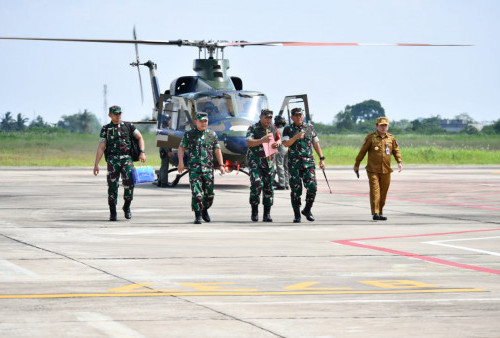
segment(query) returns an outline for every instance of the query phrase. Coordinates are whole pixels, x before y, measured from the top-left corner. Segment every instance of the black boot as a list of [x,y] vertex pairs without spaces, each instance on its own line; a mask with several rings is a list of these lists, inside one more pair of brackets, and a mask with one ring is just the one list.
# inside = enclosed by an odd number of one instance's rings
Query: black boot
[[302,211],[302,214],[307,217],[305,218],[309,221],[315,221],[315,219],[311,212],[312,204],[313,203],[308,202],[305,207]]
[[194,224],[202,224],[202,220],[201,211],[195,211],[195,217]]
[[253,205],[251,206],[252,208],[251,219],[253,222],[257,222],[258,220],[258,205]]
[[294,217],[293,222],[296,223],[300,223],[301,221],[301,219],[300,206],[295,206],[297,207],[293,207],[294,213]]
[[264,209],[263,222],[273,222],[273,221],[270,215],[271,206],[264,206]]
[[126,219],[131,219],[132,217],[130,208],[131,202],[131,200],[126,200],[122,209],[123,209],[124,213]]
[[211,220],[207,209],[203,209],[202,213],[202,217],[205,222],[210,222]]
[[117,218],[116,205],[109,205],[110,213],[109,221],[117,221]]
[[387,217],[384,216],[377,213],[376,213],[374,214],[373,215],[373,220],[383,220],[383,221],[387,220]]

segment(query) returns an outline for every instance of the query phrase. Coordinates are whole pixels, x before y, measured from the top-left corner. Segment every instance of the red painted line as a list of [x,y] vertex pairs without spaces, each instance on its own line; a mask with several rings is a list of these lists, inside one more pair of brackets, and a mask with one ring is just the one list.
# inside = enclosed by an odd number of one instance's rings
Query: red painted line
[[[470,208],[490,210],[496,211],[500,211],[500,208],[496,208],[487,206],[475,205],[468,205],[456,203],[450,203],[434,201],[428,201],[416,199],[409,199],[393,197],[388,196],[386,200],[405,201],[419,203],[439,205],[452,206]],[[345,195],[361,197],[366,197],[370,195],[363,193],[353,193],[337,192],[333,191],[333,194],[341,195]]]
[[407,238],[416,237],[449,235],[454,234],[469,233],[493,231],[500,231],[500,229],[483,229],[481,230],[475,230],[441,233],[421,234],[417,235],[395,236],[382,237],[366,238],[345,240],[333,241],[335,243],[357,247],[385,252],[397,255],[409,257],[444,265],[483,272],[500,275],[500,270],[491,269],[477,266],[459,263],[441,259],[427,256],[420,255],[408,252],[400,251],[382,247],[374,246],[358,243],[355,241],[362,241],[384,239]]

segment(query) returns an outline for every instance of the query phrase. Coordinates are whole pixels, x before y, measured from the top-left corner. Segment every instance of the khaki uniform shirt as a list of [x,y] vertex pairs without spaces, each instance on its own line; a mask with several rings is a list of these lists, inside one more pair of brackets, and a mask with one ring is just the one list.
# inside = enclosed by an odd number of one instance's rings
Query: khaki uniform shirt
[[368,151],[368,162],[366,167],[365,167],[368,172],[380,173],[385,174],[393,172],[390,165],[391,159],[391,155],[393,155],[398,163],[403,161],[402,159],[398,144],[393,135],[386,132],[386,136],[382,138],[377,131],[366,136],[364,143],[359,152],[356,158],[355,166],[359,166],[365,155]]

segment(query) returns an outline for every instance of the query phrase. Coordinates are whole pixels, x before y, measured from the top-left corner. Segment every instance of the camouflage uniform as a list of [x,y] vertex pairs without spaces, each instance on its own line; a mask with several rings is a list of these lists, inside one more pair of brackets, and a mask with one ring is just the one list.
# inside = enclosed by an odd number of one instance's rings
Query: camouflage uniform
[[[271,207],[273,204],[274,192],[273,186],[274,168],[272,158],[267,158],[262,144],[254,147],[248,147],[247,156],[247,164],[249,169],[251,186],[250,187],[250,196],[249,201],[252,206],[258,206],[261,192],[263,191],[263,199],[262,204],[267,207]],[[261,123],[257,121],[257,123],[249,127],[247,131],[246,138],[259,139],[263,137],[267,134]],[[269,126],[268,132],[273,134],[275,140],[279,140],[279,135],[276,128],[272,125]]]
[[303,123],[300,127],[293,123],[285,128],[283,134],[283,139],[287,140],[293,137],[300,132],[305,132],[304,138],[296,140],[289,148],[288,160],[289,176],[289,181],[291,192],[291,200],[292,206],[301,206],[302,183],[307,190],[306,197],[306,204],[312,204],[315,199],[317,188],[317,184],[315,172],[315,164],[313,154],[313,143],[319,142],[317,135],[314,128],[311,124]]
[[[289,188],[289,180],[288,157],[288,148],[281,144],[275,157],[276,163],[276,175],[277,179],[275,179],[276,183],[277,183],[278,189]],[[283,134],[284,127],[278,127],[279,134]]]
[[184,134],[180,146],[189,151],[187,163],[187,167],[190,171],[189,176],[192,194],[192,210],[196,212],[209,209],[213,202],[214,198],[214,149],[220,148],[217,136],[213,130],[207,129],[204,132],[197,129],[192,129]]
[[131,144],[129,133],[133,134],[136,130],[135,126],[129,122],[125,127],[125,122],[121,122],[120,124],[116,125],[112,123],[103,126],[100,133],[100,143],[105,143],[106,147],[106,152],[108,193],[108,204],[111,206],[116,206],[118,197],[119,179],[121,174],[124,190],[124,198],[125,202],[131,202],[133,198],[133,194],[134,186],[132,176],[133,163],[130,154]]

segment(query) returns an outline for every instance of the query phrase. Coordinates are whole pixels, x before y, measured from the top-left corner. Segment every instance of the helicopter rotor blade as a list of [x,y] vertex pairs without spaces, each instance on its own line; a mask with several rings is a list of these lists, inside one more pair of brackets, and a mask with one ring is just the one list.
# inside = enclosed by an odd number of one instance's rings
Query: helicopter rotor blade
[[422,47],[431,46],[442,46],[446,47],[457,46],[473,46],[468,44],[438,44],[416,43],[341,43],[319,42],[286,42],[282,41],[270,42],[256,42],[236,41],[234,42],[221,43],[220,45],[227,46],[238,46],[242,47],[249,46],[424,46]]
[[101,39],[84,39],[62,38],[45,38],[23,37],[0,37],[0,39],[7,40],[29,40],[52,41],[75,42],[86,42],[109,43],[161,45],[191,46],[201,48],[218,48],[231,47],[260,46],[407,46],[430,47],[443,47],[466,46],[474,46],[469,44],[439,44],[417,43],[345,43],[323,42],[297,42],[285,41],[263,42],[233,41],[234,42],[219,40],[215,41],[195,40],[197,41],[181,40],[151,40]]
[[[144,97],[143,90],[141,73],[139,65],[140,65],[139,53],[138,48],[138,44],[136,43],[134,43],[136,55],[136,62],[135,64],[137,67],[139,78],[140,86],[141,98],[141,102],[143,105],[144,101]],[[135,41],[137,41],[136,30],[134,25],[133,30],[133,37]]]
[[83,42],[106,43],[111,43],[134,44],[140,44],[163,45],[175,45],[182,46],[187,41],[179,40],[159,41],[153,40],[138,40],[116,39],[85,39],[63,38],[45,38],[23,37],[0,37],[0,39],[5,40],[27,40],[50,41],[75,42]]

